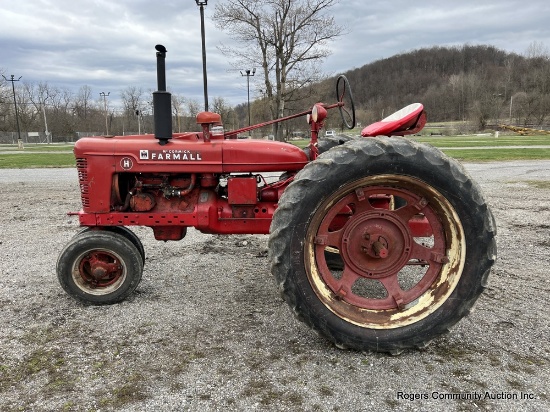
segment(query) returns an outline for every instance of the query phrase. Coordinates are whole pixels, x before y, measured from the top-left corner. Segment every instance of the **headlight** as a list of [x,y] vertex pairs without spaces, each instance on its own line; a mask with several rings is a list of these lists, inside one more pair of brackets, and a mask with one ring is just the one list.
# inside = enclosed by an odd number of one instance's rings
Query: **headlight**
[[327,112],[325,108],[320,104],[315,104],[312,110],[311,117],[311,119],[315,122],[321,122],[326,118],[327,114]]

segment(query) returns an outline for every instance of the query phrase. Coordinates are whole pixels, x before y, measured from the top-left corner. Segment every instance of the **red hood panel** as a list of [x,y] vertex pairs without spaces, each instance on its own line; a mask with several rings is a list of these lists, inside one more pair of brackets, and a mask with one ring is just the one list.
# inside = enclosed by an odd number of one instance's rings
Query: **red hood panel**
[[308,162],[307,156],[302,149],[288,143],[258,140],[213,140],[205,143],[198,135],[192,138],[180,138],[176,137],[172,139],[165,145],[161,146],[152,135],[113,137],[93,137],[80,139],[75,145],[75,157],[112,156],[116,172],[145,172],[206,173],[260,172],[298,170],[304,167]]

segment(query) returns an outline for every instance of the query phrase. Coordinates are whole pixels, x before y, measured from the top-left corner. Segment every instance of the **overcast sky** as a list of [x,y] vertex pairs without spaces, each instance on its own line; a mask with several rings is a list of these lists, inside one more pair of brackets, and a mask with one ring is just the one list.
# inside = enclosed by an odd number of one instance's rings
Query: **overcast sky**
[[[167,84],[171,91],[202,102],[202,70],[199,10],[194,0],[24,0],[18,1],[0,0],[0,70],[7,78],[12,74],[27,82],[47,82],[51,85],[70,88],[76,92],[83,85],[91,86],[95,97],[101,92],[109,92],[114,100],[118,99],[121,91],[130,86],[142,87],[144,91],[156,89],[155,45],[160,43],[167,47]],[[333,53],[321,66],[326,74],[336,74],[384,58],[423,47],[486,44],[523,55],[533,42],[550,49],[550,2],[546,0],[457,0],[391,1],[341,0],[332,10],[337,24],[346,27],[347,33],[330,44]],[[205,10],[206,38],[209,97],[223,96],[230,104],[246,102],[246,81],[217,49],[221,42],[231,43],[227,33],[217,29],[211,20],[217,0],[210,0]],[[251,78],[251,93],[253,97],[255,80]]]

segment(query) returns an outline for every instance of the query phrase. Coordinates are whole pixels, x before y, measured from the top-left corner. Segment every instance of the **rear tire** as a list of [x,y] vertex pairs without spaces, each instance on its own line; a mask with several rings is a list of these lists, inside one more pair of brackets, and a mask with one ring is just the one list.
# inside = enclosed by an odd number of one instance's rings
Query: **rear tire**
[[72,238],[62,251],[57,262],[57,273],[59,282],[63,289],[72,297],[84,303],[98,305],[120,302],[129,296],[136,288],[141,280],[143,268],[143,261],[140,252],[133,243],[123,235],[111,231],[101,230],[90,230],[82,233]]
[[[400,138],[370,138],[356,140],[328,151],[298,173],[281,198],[273,219],[269,244],[271,268],[282,296],[299,319],[340,347],[387,352],[396,354],[407,348],[422,347],[435,337],[444,333],[468,313],[485,287],[490,269],[496,258],[495,222],[479,188],[459,163],[434,148]],[[429,223],[430,236],[420,237],[413,235],[411,218],[421,216]],[[389,208],[376,206],[379,197],[400,199]],[[341,271],[326,256],[339,254]]]
[[[345,135],[338,135],[336,136],[332,136],[319,138],[318,143],[318,154],[321,154],[335,147],[343,144],[353,139],[352,137]],[[303,149],[309,159],[311,159],[310,149],[309,145]]]

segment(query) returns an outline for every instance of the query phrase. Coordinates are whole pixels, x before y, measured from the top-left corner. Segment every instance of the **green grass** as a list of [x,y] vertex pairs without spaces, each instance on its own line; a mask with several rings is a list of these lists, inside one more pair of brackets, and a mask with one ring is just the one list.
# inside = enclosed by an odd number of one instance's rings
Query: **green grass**
[[303,149],[304,148],[309,145],[309,139],[302,139],[298,140],[293,140],[288,142]]
[[[529,148],[529,146],[538,146],[543,145],[550,146],[550,135],[523,136],[501,135],[501,137],[487,136],[413,137],[414,140],[423,143],[428,143],[443,150],[448,155],[463,161],[493,161],[516,160],[535,160],[550,159],[550,148]],[[0,145],[0,162],[0,168],[28,168],[51,167],[75,167],[74,156],[72,152],[73,146],[64,144],[37,145],[26,145],[23,153],[8,153],[17,150],[17,145]],[[291,143],[301,148],[307,147],[309,140],[302,139],[291,141]],[[510,146],[524,146],[527,148],[510,148]],[[485,147],[485,149],[465,149],[472,147],[480,148]],[[50,153],[35,153],[37,152],[52,152]]]
[[[74,145],[64,144],[24,144],[24,149],[22,150],[26,152],[29,151],[63,151],[72,152]],[[9,144],[5,145],[0,143],[0,152],[11,151],[21,151],[17,145]]]
[[539,135],[535,136],[503,136],[496,138],[493,136],[470,136],[430,137],[414,137],[413,140],[423,143],[428,143],[439,148],[454,147],[475,147],[498,146],[523,146],[546,145],[550,145],[550,135]]
[[74,145],[36,145],[38,146],[25,147],[25,151],[29,150],[32,151],[65,151],[72,152],[74,148]]
[[449,156],[462,161],[493,161],[516,160],[537,160],[550,159],[550,149],[524,149],[515,148],[513,149],[501,148],[495,149],[485,149],[481,150],[477,149],[466,149],[448,150],[442,149],[443,152]]
[[72,152],[65,153],[35,153],[13,154],[0,154],[0,168],[30,168],[53,167],[75,167],[75,159]]

